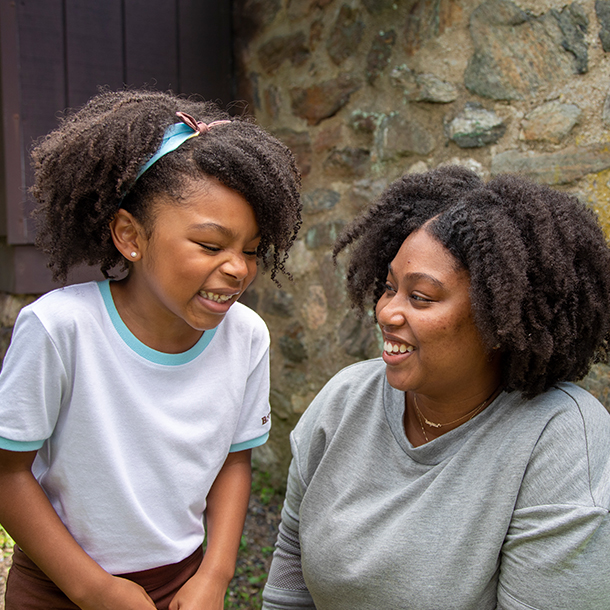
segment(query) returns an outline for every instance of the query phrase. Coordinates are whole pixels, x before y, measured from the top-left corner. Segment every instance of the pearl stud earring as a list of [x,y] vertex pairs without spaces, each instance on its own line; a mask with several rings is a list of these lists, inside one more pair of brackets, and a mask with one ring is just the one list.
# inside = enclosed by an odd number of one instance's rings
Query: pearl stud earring
[[131,257],[135,259],[137,256],[137,252],[133,251],[130,254]]

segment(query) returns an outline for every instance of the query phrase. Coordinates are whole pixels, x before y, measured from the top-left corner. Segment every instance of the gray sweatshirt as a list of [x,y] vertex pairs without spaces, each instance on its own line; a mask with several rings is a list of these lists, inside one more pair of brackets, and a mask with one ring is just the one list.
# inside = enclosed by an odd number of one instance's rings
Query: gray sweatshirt
[[293,456],[278,542],[265,592],[263,609],[372,610],[610,610],[610,414],[587,392],[572,384],[561,384],[533,400],[524,401],[517,392],[503,394],[471,421],[416,449],[407,440],[403,426],[404,394],[388,385],[382,359],[355,364],[336,375],[314,400],[291,435]]

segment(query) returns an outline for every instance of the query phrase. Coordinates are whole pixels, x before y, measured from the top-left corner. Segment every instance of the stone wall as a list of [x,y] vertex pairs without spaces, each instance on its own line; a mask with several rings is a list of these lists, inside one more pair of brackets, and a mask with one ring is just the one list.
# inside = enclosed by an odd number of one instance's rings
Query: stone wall
[[[242,98],[248,100],[257,120],[294,150],[303,173],[304,226],[287,265],[295,282],[284,282],[283,291],[276,290],[266,278],[259,278],[248,295],[248,302],[268,321],[272,335],[272,407],[275,421],[271,441],[256,457],[283,473],[289,460],[287,435],[322,384],[344,365],[380,354],[379,335],[369,320],[358,320],[345,301],[343,265],[334,268],[329,250],[337,233],[391,181],[406,172],[418,172],[447,163],[463,163],[486,178],[501,172],[516,172],[578,194],[597,210],[605,229],[610,231],[610,80],[610,0],[592,0],[570,3],[554,0],[236,0],[237,61]],[[598,367],[583,383],[608,405],[609,380],[606,367]]]
[[0,293],[0,362],[2,361],[10,343],[13,328],[19,311],[24,307],[35,300],[36,296],[32,295],[15,295],[4,293]]
[[[556,0],[261,0],[235,0],[236,64],[239,74],[239,98],[247,100],[258,121],[289,145],[296,155],[303,174],[304,225],[287,265],[295,281],[284,281],[280,291],[265,276],[259,277],[244,299],[268,322],[272,337],[272,404],[274,425],[270,442],[256,452],[256,458],[282,480],[289,461],[288,434],[321,386],[340,368],[361,359],[380,355],[380,336],[370,319],[359,320],[349,308],[344,291],[344,260],[335,269],[329,253],[337,233],[393,180],[406,172],[422,171],[446,163],[463,163],[487,178],[501,171],[519,171],[537,180],[577,193],[595,208],[610,235],[610,0],[584,0],[570,4]],[[34,297],[0,295],[0,356],[5,351],[17,311]],[[600,366],[582,383],[609,406],[610,378],[607,367]]]

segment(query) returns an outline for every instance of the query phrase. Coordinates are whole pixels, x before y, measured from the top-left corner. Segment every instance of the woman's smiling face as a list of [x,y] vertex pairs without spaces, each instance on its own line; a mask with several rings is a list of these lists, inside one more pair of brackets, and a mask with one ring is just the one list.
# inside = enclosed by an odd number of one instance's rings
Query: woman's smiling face
[[497,375],[497,364],[492,364],[474,322],[469,294],[470,282],[468,273],[438,240],[422,228],[407,237],[389,268],[385,291],[376,305],[376,315],[384,337],[383,358],[387,366],[386,374],[390,385],[402,391],[410,390],[434,399],[456,401],[469,395]]

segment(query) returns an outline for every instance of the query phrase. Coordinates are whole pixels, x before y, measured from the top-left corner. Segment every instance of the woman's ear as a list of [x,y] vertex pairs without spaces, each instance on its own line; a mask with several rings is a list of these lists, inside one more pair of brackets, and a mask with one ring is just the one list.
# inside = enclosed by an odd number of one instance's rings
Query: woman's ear
[[142,246],[146,240],[142,226],[138,222],[130,213],[123,209],[119,209],[115,215],[109,226],[114,244],[120,253],[129,261],[133,262],[139,260],[142,255]]

